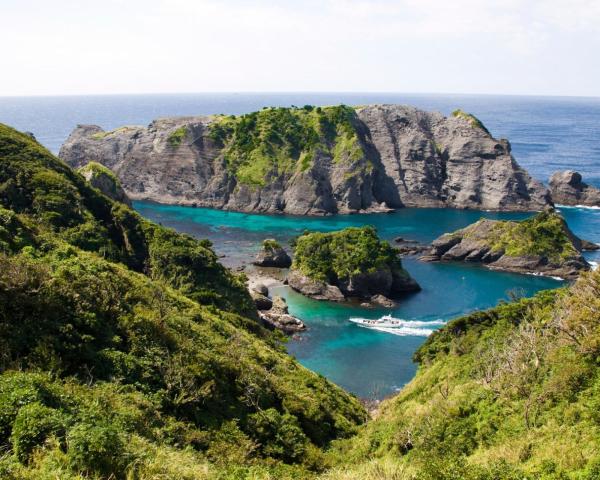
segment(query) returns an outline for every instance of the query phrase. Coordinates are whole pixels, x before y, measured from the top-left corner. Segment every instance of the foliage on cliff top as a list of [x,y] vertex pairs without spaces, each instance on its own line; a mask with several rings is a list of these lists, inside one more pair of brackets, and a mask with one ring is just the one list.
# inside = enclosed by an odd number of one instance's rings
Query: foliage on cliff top
[[532,299],[525,299],[454,320],[429,337],[414,357],[421,364],[417,375],[398,396],[384,402],[378,410],[376,418],[352,440],[338,442],[335,456],[340,465],[326,476],[329,480],[366,478],[367,474],[384,468],[403,473],[398,478],[440,479],[589,480],[600,478],[600,364],[600,272],[585,273],[570,289],[541,293]]
[[78,169],[78,172],[84,176],[90,175],[94,177],[103,177],[109,180],[114,193],[116,193],[117,189],[121,187],[120,181],[114,173],[107,167],[97,162],[91,161],[84,166]]
[[186,126],[181,126],[171,132],[167,138],[168,145],[174,148],[178,147],[182,143],[186,136],[188,130]]
[[351,276],[374,271],[381,268],[387,268],[398,271],[402,268],[400,259],[396,250],[386,242],[379,239],[375,228],[370,226],[350,227],[339,231],[326,233],[316,232],[303,234],[295,240],[294,251],[294,258],[292,269],[298,270],[310,278],[332,284],[336,284],[338,280],[347,279]]
[[285,353],[276,336],[243,314],[255,314],[243,280],[220,266],[209,244],[145,221],[130,209],[103,196],[36,142],[4,125],[0,126],[0,370],[0,477],[9,479],[34,478],[238,478],[251,477],[301,478],[321,464],[321,448],[334,438],[351,435],[366,416],[358,401],[320,376],[305,369]]
[[[573,242],[573,236],[561,215],[555,211],[544,211],[522,221],[495,221],[486,238],[481,240],[490,245],[492,251],[503,251],[506,255],[515,257],[533,255],[544,257],[554,261],[560,261],[575,256],[579,254]],[[472,232],[477,232],[477,224],[463,230],[461,234],[468,238]]]
[[210,125],[210,137],[219,145],[224,147],[224,155],[228,168],[242,184],[264,186],[268,181],[268,177],[294,172],[297,168],[303,171],[309,169],[315,155],[319,152],[330,156],[333,162],[344,162],[350,165],[364,157],[357,130],[357,117],[354,109],[344,105],[326,107],[280,108],[268,108],[240,116],[218,116]]
[[466,120],[470,123],[472,127],[481,129],[489,135],[492,135],[489,131],[481,121],[475,116],[460,109],[457,109],[452,112],[452,116]]

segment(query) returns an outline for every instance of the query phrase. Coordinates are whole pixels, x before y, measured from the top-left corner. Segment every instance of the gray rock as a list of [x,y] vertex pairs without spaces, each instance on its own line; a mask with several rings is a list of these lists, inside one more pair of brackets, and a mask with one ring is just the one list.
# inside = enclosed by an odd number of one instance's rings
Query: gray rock
[[292,263],[292,259],[282,247],[278,245],[276,241],[271,239],[268,239],[263,242],[263,247],[258,253],[253,263],[254,265],[264,267],[285,268],[289,268]]
[[379,306],[388,308],[392,308],[396,306],[396,303],[392,300],[382,295],[374,295],[370,300],[371,304]]
[[251,289],[250,294],[256,306],[257,310],[261,311],[264,310],[270,310],[273,306],[273,301],[265,295],[262,294]]
[[550,179],[549,185],[553,203],[572,206],[576,205],[593,206],[600,207],[600,189],[591,186],[583,182],[581,174],[575,171],[570,170],[568,171],[555,172]]
[[286,333],[290,334],[302,331],[306,329],[306,325],[299,319],[289,314],[287,304],[283,298],[276,295],[273,299],[271,309],[267,311],[259,311],[259,317],[268,328],[276,328]]
[[336,301],[340,302],[346,299],[338,287],[314,280],[304,275],[296,270],[291,270],[288,276],[288,285],[295,290],[309,297],[319,300],[323,300]]
[[[564,278],[575,278],[582,271],[589,270],[590,266],[580,254],[576,254],[568,258],[557,260],[552,260],[544,256],[534,255],[513,256],[506,254],[503,249],[493,249],[493,242],[496,237],[495,228],[501,223],[514,223],[483,219],[475,223],[453,233],[445,234],[433,241],[429,253],[419,259],[423,261],[460,261],[485,264],[489,268],[520,273],[535,273]],[[584,243],[573,234],[563,221],[563,228],[576,250],[580,252]]]
[[253,288],[254,291],[262,295],[267,296],[268,294],[268,287],[265,285],[261,283],[260,284],[256,284]]
[[[202,206],[243,211],[317,215],[344,213],[383,211],[403,207],[446,207],[503,210],[539,210],[551,202],[542,184],[532,179],[513,159],[508,141],[496,139],[464,118],[448,117],[402,105],[373,105],[357,109],[354,124],[362,152],[358,157],[335,163],[329,154],[317,151],[310,168],[270,173],[266,185],[259,187],[241,184],[228,172],[222,148],[209,136],[209,126],[215,117],[182,117],[155,120],[147,127],[124,127],[108,133],[94,125],[80,125],[71,134],[60,150],[60,157],[72,166],[79,167],[90,161],[99,162],[114,170],[131,199],[146,199],[163,203]],[[171,142],[172,134],[183,128],[186,135],[177,143]]]

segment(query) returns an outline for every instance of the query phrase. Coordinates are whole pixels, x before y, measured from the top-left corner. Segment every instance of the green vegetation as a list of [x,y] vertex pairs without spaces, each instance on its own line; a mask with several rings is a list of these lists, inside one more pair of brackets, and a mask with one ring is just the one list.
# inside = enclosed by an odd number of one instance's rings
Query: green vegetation
[[125,133],[139,129],[137,128],[139,127],[131,126],[123,126],[116,129],[109,131],[98,132],[94,134],[92,134],[91,138],[95,140],[101,140],[110,135],[114,134],[118,134]]
[[123,204],[115,203],[88,185],[84,179],[30,138],[0,124],[0,479],[152,478],[185,479],[254,478],[304,478],[323,467],[323,450],[333,439],[352,435],[366,415],[358,401],[320,376],[305,369],[285,353],[278,335],[261,328],[243,277],[235,275],[220,265],[208,241],[199,241],[147,221]]
[[175,148],[181,145],[187,134],[187,126],[181,126],[170,133],[167,138],[167,142],[170,147]]
[[263,242],[263,248],[266,250],[271,251],[276,250],[282,248],[280,244],[276,240],[272,239],[265,239]]
[[492,251],[502,251],[509,256],[519,256],[536,255],[557,261],[579,255],[573,244],[567,225],[561,215],[554,211],[543,211],[532,217],[519,222],[511,221],[499,221],[490,232],[488,240],[491,246]]
[[106,185],[110,185],[113,195],[116,195],[118,190],[121,186],[119,179],[116,176],[110,169],[101,164],[97,162],[90,162],[77,171],[82,174],[84,177],[88,178],[107,179],[103,183]]
[[356,275],[374,272],[382,267],[400,271],[402,267],[397,251],[386,242],[379,240],[375,228],[368,226],[363,227],[350,227],[340,231],[325,233],[305,233],[296,239],[294,249],[294,260],[292,268],[298,270],[310,278],[335,285],[340,280],[344,280]]
[[218,116],[210,126],[210,136],[217,145],[223,147],[227,167],[240,183],[252,186],[263,186],[267,184],[270,177],[293,172],[297,170],[304,171],[308,170],[317,154],[327,155],[336,163],[355,164],[365,157],[356,127],[357,123],[356,113],[354,109],[345,105],[315,108],[307,105],[301,108],[270,108],[237,117],[233,116]]
[[489,131],[479,119],[475,116],[471,114],[467,113],[460,109],[452,111],[452,116],[466,120],[470,123],[472,127],[481,129],[488,134],[491,135]]
[[[208,241],[199,241],[147,221],[123,204],[111,201],[28,136],[0,124],[0,478],[9,480],[178,479],[471,480],[596,480],[600,472],[600,272],[584,273],[572,287],[548,292],[455,319],[429,337],[413,356],[420,365],[417,376],[395,397],[381,403],[371,423],[359,428],[367,415],[357,400],[286,355],[279,336],[260,327],[243,278],[221,267]],[[401,268],[395,249],[379,240],[372,226],[331,233],[308,233],[297,238],[295,266],[311,277],[331,281],[382,267]],[[527,239],[542,237],[545,251],[563,252],[556,236],[565,234],[561,218],[548,211],[498,234],[507,251],[516,244],[530,252]]]
[[454,320],[430,337],[414,355],[420,366],[417,376],[398,396],[381,404],[375,420],[368,424],[355,438],[338,442],[335,456],[340,465],[332,470],[326,479],[388,478],[375,474],[385,469],[396,472],[399,479],[558,479],[592,480],[598,478],[600,471],[600,371],[598,360],[600,353],[600,272],[586,274],[569,290],[541,293],[532,299],[525,299]]

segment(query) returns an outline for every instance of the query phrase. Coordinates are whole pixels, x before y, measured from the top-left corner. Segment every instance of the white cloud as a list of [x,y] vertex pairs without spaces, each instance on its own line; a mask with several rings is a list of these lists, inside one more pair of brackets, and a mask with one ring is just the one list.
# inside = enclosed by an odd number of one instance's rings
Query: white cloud
[[0,78],[0,94],[106,93],[127,92],[347,90],[426,91],[478,93],[520,93],[600,95],[600,65],[594,60],[600,44],[600,0],[331,0],[283,1],[253,0],[106,0],[102,3],[67,0],[4,0],[0,20],[0,41],[6,46]]

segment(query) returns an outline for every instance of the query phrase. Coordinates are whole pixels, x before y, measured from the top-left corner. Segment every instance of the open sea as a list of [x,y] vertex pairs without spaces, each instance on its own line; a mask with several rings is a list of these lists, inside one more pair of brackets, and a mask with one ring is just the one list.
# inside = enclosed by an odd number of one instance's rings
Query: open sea
[[[506,137],[512,142],[514,158],[535,177],[545,182],[556,169],[575,169],[582,173],[586,182],[600,186],[600,98],[384,94],[310,93],[266,94],[211,94],[33,97],[0,97],[0,122],[34,133],[38,140],[56,154],[75,124],[88,123],[97,124],[108,130],[127,124],[147,124],[157,117],[219,113],[240,114],[270,106],[387,103],[403,103],[448,114],[458,107],[479,117],[495,137]],[[565,285],[556,279],[491,271],[481,267],[456,264],[424,263],[406,257],[403,265],[423,287],[423,291],[407,297],[394,309],[370,309],[310,300],[281,286],[277,292],[287,298],[291,313],[303,319],[310,329],[288,342],[288,351],[302,363],[363,398],[378,399],[397,391],[414,376],[416,368],[411,359],[415,350],[431,332],[451,318],[477,309],[488,308],[509,297],[510,292],[529,296],[540,290]],[[330,231],[353,225],[373,224],[383,238],[390,240],[397,235],[427,243],[442,233],[466,226],[482,217],[520,219],[529,215],[520,213],[499,213],[437,209],[403,209],[390,214],[342,215],[321,218],[259,215],[135,202],[134,207],[144,216],[200,238],[210,238],[225,265],[235,266],[250,259],[264,238],[276,238],[285,244],[304,230]],[[600,209],[560,208],[571,229],[583,238],[600,244]],[[387,314],[402,321],[402,328],[380,331],[363,328],[349,321],[350,317],[377,318]],[[585,254],[591,262],[600,262],[600,253]]]

